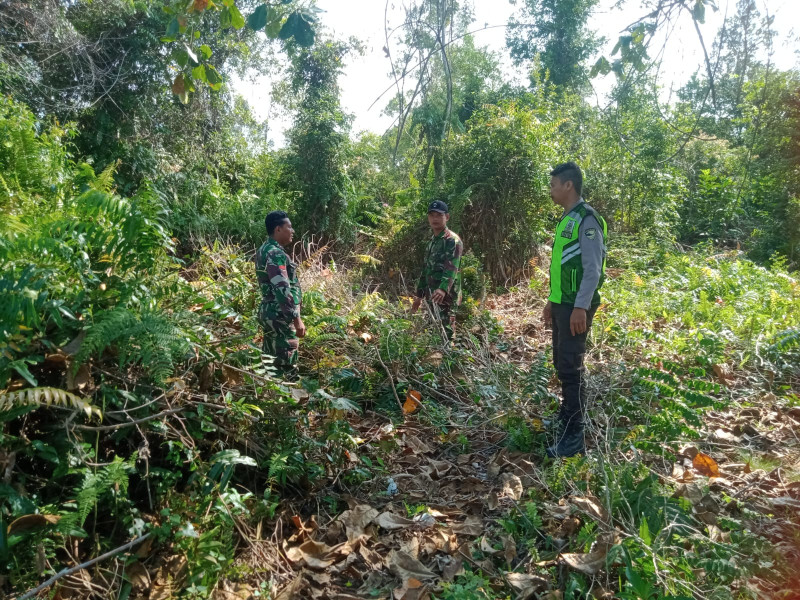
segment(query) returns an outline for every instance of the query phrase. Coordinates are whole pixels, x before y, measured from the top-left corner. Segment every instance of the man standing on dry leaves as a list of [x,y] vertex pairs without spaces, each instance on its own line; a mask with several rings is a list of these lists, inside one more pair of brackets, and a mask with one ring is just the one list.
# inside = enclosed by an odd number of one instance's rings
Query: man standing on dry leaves
[[545,325],[552,325],[553,359],[562,387],[562,401],[560,406],[558,436],[555,444],[546,449],[549,457],[569,457],[584,451],[584,422],[587,396],[584,357],[588,332],[600,301],[599,290],[604,280],[607,232],[606,221],[581,198],[583,177],[581,170],[573,161],[559,165],[551,172],[550,191],[551,199],[565,210],[556,229],[552,252],[550,271],[550,295],[543,311]]
[[463,244],[459,236],[446,227],[450,216],[447,204],[439,199],[429,204],[428,219],[433,235],[427,246],[422,272],[416,287],[415,298],[411,311],[414,314],[419,308],[423,299],[429,302],[434,315],[441,321],[448,338],[452,339],[455,316],[452,311],[461,301],[461,283],[460,264],[463,253]]
[[289,257],[283,249],[292,242],[294,232],[291,222],[284,211],[273,211],[266,216],[265,223],[269,238],[258,250],[255,257],[256,274],[262,294],[262,299],[258,312],[258,319],[264,331],[262,351],[274,357],[274,364],[279,374],[288,380],[297,379],[297,369],[299,338],[304,337],[306,329],[300,315],[302,293],[297,275],[297,266]]

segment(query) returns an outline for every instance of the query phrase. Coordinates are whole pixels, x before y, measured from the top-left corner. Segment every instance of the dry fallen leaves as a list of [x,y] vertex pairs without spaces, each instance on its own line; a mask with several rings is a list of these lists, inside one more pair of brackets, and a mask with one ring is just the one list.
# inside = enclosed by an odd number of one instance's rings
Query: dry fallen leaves
[[387,561],[387,565],[390,571],[402,581],[405,582],[411,579],[416,579],[421,581],[435,579],[437,575],[426,567],[418,560],[405,551],[399,550],[393,550],[389,556]]
[[379,511],[368,505],[359,505],[351,510],[348,510],[342,513],[339,518],[345,526],[348,541],[353,541],[366,533],[365,531],[368,525],[379,515]]
[[717,462],[711,457],[699,451],[694,457],[692,463],[695,470],[704,475],[710,477],[720,477],[720,471]]
[[517,600],[527,600],[546,590],[548,586],[546,579],[539,576],[521,573],[506,573],[505,577],[509,585],[516,593]]
[[188,571],[187,559],[181,555],[176,555],[169,558],[164,565],[159,568],[156,574],[155,580],[150,590],[149,600],[166,600],[175,596],[182,590]]
[[414,524],[413,520],[401,516],[390,512],[383,512],[373,519],[373,522],[383,529],[390,530],[400,529],[408,527]]
[[464,522],[455,524],[452,525],[452,531],[458,534],[473,536],[477,536],[482,534],[484,530],[484,524],[481,518],[476,516],[469,515]]
[[408,390],[405,401],[403,405],[403,414],[408,415],[413,413],[417,411],[421,406],[421,393],[415,390]]
[[604,526],[610,526],[610,520],[609,513],[598,498],[594,496],[588,496],[584,497],[571,497],[569,501],[581,511],[587,514]]
[[304,582],[304,572],[301,571],[290,584],[286,586],[275,596],[275,600],[294,600],[295,598],[299,598],[299,593],[303,586]]
[[608,549],[607,547],[603,546],[589,553],[567,553],[561,555],[561,559],[571,568],[587,575],[594,575],[599,571],[604,568]]
[[57,515],[41,514],[28,514],[15,519],[9,526],[6,532],[8,536],[15,535],[50,524],[54,524],[58,523],[61,517]]
[[429,596],[425,585],[419,580],[413,577],[403,581],[403,586],[394,590],[393,595],[396,600],[422,600]]
[[523,485],[521,479],[516,475],[509,473],[503,473],[501,476],[500,481],[502,485],[502,494],[515,500],[519,500],[523,493]]
[[140,561],[136,560],[125,566],[125,575],[134,589],[145,589],[149,588],[151,581],[148,571]]

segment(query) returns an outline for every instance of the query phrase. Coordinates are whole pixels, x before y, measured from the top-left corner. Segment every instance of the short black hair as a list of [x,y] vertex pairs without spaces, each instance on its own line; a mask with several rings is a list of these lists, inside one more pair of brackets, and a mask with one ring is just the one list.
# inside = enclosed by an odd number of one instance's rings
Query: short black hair
[[268,235],[272,236],[276,227],[284,225],[284,223],[288,218],[287,213],[283,211],[272,211],[266,216],[265,223]]
[[575,190],[580,197],[582,193],[583,176],[580,167],[574,162],[571,161],[557,165],[550,173],[551,176],[558,177],[561,182],[571,181]]

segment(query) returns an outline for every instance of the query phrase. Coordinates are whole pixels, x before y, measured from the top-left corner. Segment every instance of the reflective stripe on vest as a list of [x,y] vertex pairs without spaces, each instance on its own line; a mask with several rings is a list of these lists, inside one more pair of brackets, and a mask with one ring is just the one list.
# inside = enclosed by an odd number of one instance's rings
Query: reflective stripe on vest
[[[585,216],[594,215],[602,229],[604,246],[607,239],[607,223],[593,208],[581,202],[562,218],[557,227],[553,244],[550,269],[550,292],[549,301],[559,304],[563,303],[570,304],[574,303],[582,278],[581,250],[579,237],[581,224]],[[599,290],[604,280],[605,262],[605,257],[602,266],[601,276],[597,289]],[[599,303],[599,294],[595,291],[595,301]]]

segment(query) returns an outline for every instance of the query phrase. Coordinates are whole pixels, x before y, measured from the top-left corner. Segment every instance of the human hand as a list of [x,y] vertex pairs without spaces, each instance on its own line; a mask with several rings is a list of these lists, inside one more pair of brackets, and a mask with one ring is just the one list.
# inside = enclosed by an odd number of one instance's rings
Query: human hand
[[303,322],[301,318],[298,318],[293,321],[295,326],[297,337],[301,338],[305,337],[306,333],[306,327]]
[[573,310],[570,317],[570,331],[573,336],[585,333],[587,328],[587,314],[585,309],[575,307]]
[[433,293],[431,297],[431,301],[435,304],[442,304],[445,298],[446,294],[445,290],[440,289],[436,289]]
[[544,307],[542,313],[542,319],[545,326],[551,325],[552,321],[552,305],[549,300]]

